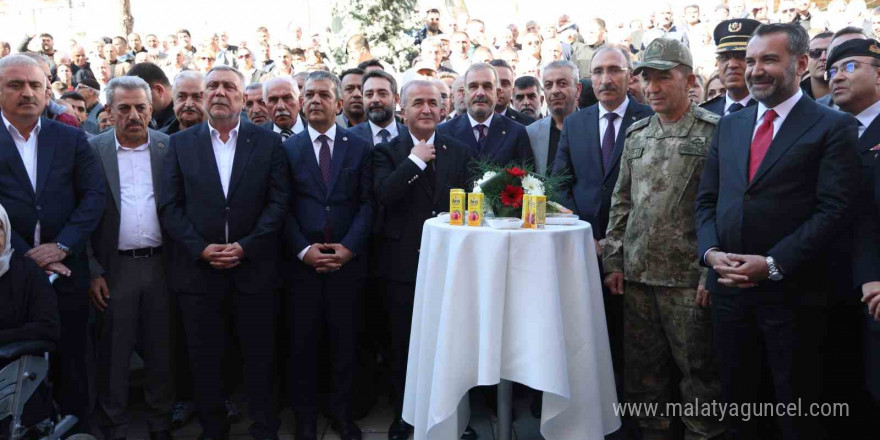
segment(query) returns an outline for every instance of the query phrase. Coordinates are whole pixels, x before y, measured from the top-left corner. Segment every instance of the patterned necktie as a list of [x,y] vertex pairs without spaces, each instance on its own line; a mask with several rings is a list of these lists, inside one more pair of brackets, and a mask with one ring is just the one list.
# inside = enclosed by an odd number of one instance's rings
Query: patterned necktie
[[615,132],[614,122],[618,116],[616,113],[611,112],[606,114],[603,116],[607,121],[607,127],[604,134],[601,146],[601,149],[604,169],[607,174],[612,160],[616,137]]
[[381,137],[382,143],[388,143],[389,141],[390,133],[384,128],[379,131],[379,136]]
[[321,142],[321,145],[319,155],[319,164],[321,171],[322,178],[326,187],[329,189],[330,179],[331,154],[329,144],[329,137],[322,134],[316,139]]
[[766,154],[769,148],[773,135],[773,122],[778,114],[772,109],[765,112],[761,126],[759,127],[751,144],[750,150],[749,173],[749,182],[751,182]]
[[293,134],[292,130],[288,129],[282,129],[280,133],[283,141],[289,138]]
[[478,124],[476,127],[479,133],[478,142],[479,149],[481,152],[485,145],[487,137],[487,129],[486,125],[482,124]]
[[733,103],[728,109],[726,114],[732,114],[744,108],[743,104],[737,103]]

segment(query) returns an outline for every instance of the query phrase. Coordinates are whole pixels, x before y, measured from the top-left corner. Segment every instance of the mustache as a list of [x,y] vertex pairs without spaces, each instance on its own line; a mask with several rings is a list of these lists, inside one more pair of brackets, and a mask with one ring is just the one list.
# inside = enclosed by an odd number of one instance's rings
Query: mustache
[[288,116],[288,117],[292,116],[291,112],[285,109],[277,109],[275,112],[275,116],[277,117],[284,116]]
[[618,89],[616,86],[612,85],[608,84],[610,85],[601,85],[599,88],[598,92],[613,91],[617,91]]
[[472,99],[472,103],[483,103],[487,104],[491,102],[490,101],[488,97],[475,97]]
[[200,109],[198,107],[194,106],[185,106],[181,108],[181,113],[190,112],[201,113]]

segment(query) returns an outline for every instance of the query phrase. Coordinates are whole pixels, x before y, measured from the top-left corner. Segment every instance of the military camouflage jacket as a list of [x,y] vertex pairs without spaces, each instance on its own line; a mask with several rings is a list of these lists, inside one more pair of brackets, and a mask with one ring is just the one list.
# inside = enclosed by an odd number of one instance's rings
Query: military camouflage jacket
[[623,272],[626,280],[653,285],[672,287],[696,287],[705,275],[698,262],[694,213],[695,201],[713,130],[720,118],[713,113],[692,104],[688,112],[676,123],[661,125],[657,115],[635,122],[627,131],[618,180],[612,196],[607,237],[604,242],[603,259],[605,272]]

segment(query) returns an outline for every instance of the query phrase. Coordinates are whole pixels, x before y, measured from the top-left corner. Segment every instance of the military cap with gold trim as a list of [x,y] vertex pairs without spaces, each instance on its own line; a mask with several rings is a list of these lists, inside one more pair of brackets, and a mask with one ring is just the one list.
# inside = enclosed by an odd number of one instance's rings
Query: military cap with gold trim
[[734,51],[745,51],[749,40],[756,28],[762,24],[759,21],[743,18],[721,21],[715,28],[713,34],[716,47],[716,53],[720,53]]

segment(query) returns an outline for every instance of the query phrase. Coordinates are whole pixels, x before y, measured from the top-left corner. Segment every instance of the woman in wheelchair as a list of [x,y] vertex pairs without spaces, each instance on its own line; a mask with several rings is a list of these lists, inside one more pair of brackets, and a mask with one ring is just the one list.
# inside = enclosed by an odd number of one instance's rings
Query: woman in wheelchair
[[52,416],[54,412],[50,392],[40,378],[46,375],[47,366],[43,353],[50,350],[59,337],[59,320],[55,293],[49,282],[47,274],[21,252],[14,252],[11,246],[12,229],[5,209],[0,205],[0,288],[0,440],[22,435],[25,429],[18,429],[14,434],[10,432],[21,403],[25,405],[20,422],[21,427],[29,428]]

